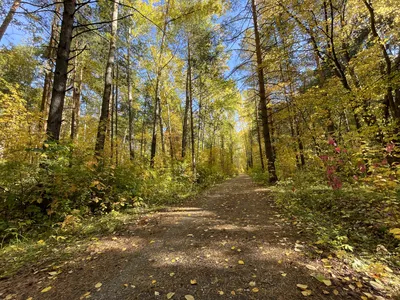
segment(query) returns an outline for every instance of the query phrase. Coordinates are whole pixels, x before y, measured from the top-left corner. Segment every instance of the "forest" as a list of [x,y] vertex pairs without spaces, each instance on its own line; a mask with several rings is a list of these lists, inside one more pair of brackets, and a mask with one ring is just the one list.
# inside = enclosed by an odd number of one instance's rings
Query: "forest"
[[[79,241],[117,233],[134,221],[146,227],[150,222],[147,216],[189,203],[216,187],[232,184],[223,201],[204,202],[209,209],[228,207],[246,189],[250,192],[266,189],[268,201],[259,203],[261,196],[255,192],[247,204],[235,204],[239,216],[257,201],[258,209],[250,216],[276,211],[277,222],[291,227],[305,242],[327,270],[331,258],[350,264],[355,276],[343,275],[342,284],[352,285],[341,290],[324,290],[323,294],[349,299],[400,299],[400,289],[400,0],[9,0],[0,0],[0,266],[0,278],[11,280],[26,265],[43,256],[53,259],[52,248],[62,249]],[[276,299],[251,283],[247,299]],[[306,285],[295,285],[299,299],[315,294]],[[151,297],[147,295],[114,299],[153,299],[160,291],[152,291]],[[10,292],[3,294],[0,280],[0,297],[8,295],[6,299],[23,299]],[[326,275],[312,276],[329,287]],[[39,291],[45,300],[59,294],[45,297],[51,288]],[[196,294],[196,299],[215,299],[210,296]],[[243,176],[256,185],[248,187]],[[172,299],[176,293],[170,291],[166,299]],[[302,249],[296,240],[294,251]],[[234,213],[227,220],[234,222]]]

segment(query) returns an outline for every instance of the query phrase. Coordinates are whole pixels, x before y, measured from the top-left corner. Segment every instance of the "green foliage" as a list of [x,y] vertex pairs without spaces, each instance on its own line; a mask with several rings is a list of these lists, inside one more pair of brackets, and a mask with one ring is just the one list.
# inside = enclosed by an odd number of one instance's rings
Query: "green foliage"
[[384,245],[390,251],[395,252],[400,243],[390,234],[389,230],[397,225],[400,215],[400,199],[397,191],[389,190],[384,191],[364,184],[357,185],[345,183],[342,189],[333,189],[327,186],[317,173],[300,171],[291,179],[283,181],[271,188],[275,196],[277,204],[285,210],[292,220],[304,222],[315,234],[320,242],[335,248],[351,251],[366,251],[373,254],[378,244]]
[[117,167],[111,165],[99,167],[96,162],[74,153],[74,148],[71,144],[53,143],[46,143],[44,149],[37,149],[33,151],[39,157],[39,164],[30,164],[22,162],[4,162],[0,164],[0,184],[2,188],[0,192],[0,210],[2,214],[0,225],[0,235],[3,244],[13,240],[18,241],[31,231],[43,231],[50,227],[60,227],[74,215],[85,217],[95,214],[107,214],[122,210],[131,209],[144,206],[150,207],[158,205],[175,203],[197,192],[200,188],[213,184],[224,179],[226,175],[219,169],[200,165],[198,170],[197,183],[194,182],[191,166],[185,163],[175,163],[170,167],[156,170],[149,168],[147,164],[124,164]]

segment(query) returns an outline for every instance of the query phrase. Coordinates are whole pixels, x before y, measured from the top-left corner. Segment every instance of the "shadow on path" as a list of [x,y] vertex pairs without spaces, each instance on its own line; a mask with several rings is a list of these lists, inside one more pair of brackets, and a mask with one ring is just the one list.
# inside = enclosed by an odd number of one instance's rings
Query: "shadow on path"
[[[304,298],[296,284],[305,284],[312,292],[308,299],[360,299],[360,293],[333,286],[327,286],[310,276],[315,270],[308,269],[312,261],[308,261],[302,251],[294,251],[296,242],[301,247],[300,237],[292,227],[283,224],[266,188],[257,185],[246,175],[241,175],[213,188],[178,207],[173,207],[148,216],[144,225],[127,225],[126,230],[92,243],[87,250],[87,256],[66,264],[62,267],[63,271],[54,281],[44,276],[39,285],[26,282],[18,285],[18,290],[14,290],[13,286],[9,286],[9,293],[16,293],[18,299],[78,299],[88,298],[101,300],[118,299],[166,299],[169,292],[176,293],[172,299],[182,299],[189,294],[196,299],[264,299],[287,300]],[[53,288],[45,294],[39,291],[50,284]],[[94,288],[98,282],[102,283],[101,288]],[[196,284],[191,284],[190,280],[196,280]],[[334,295],[334,290],[338,291],[339,295]]]

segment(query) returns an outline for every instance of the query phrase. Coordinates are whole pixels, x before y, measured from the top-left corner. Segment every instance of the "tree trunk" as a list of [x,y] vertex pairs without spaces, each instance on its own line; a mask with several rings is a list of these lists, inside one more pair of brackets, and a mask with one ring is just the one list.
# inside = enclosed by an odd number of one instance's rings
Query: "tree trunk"
[[21,3],[21,0],[14,0],[14,2],[0,27],[0,41],[1,41],[7,29],[13,18],[16,11],[19,7]]
[[198,115],[198,119],[197,130],[198,140],[197,147],[196,156],[199,157],[200,146],[201,142],[201,136],[202,118],[202,108],[203,104],[202,89],[202,81],[201,72],[199,75],[199,96]]
[[164,132],[164,128],[163,124],[162,111],[161,98],[158,98],[159,103],[158,106],[158,117],[160,132],[160,141],[161,145],[162,153],[165,154],[165,149]]
[[189,81],[189,75],[191,71],[190,49],[190,43],[188,38],[187,44],[187,48],[188,58],[187,66],[186,85],[186,96],[184,114],[183,124],[182,137],[182,158],[185,158],[186,154],[187,141],[188,129],[188,118],[190,102]]
[[253,19],[256,51],[257,63],[257,69],[259,89],[260,102],[261,108],[261,113],[263,128],[264,141],[265,145],[266,156],[268,160],[269,182],[274,184],[278,179],[276,174],[275,163],[275,159],[272,146],[269,125],[267,103],[267,99],[266,92],[264,84],[265,84],[263,68],[263,59],[261,50],[261,46],[259,32],[258,28],[257,11],[255,0],[251,0],[252,6],[252,13]]
[[116,84],[114,84],[114,85],[112,88],[112,93],[110,107],[111,110],[110,115],[110,121],[109,125],[111,134],[110,139],[110,145],[111,151],[110,156],[111,160],[111,164],[113,164],[114,154],[115,143],[114,130],[114,120],[115,102],[115,94]]
[[[385,61],[386,67],[386,74],[390,80],[390,78],[392,71],[392,63],[389,54],[386,49],[384,42],[379,35],[376,26],[375,11],[371,4],[367,0],[363,0],[363,1],[369,12],[370,16],[370,23],[372,35],[376,40],[377,44],[378,43]],[[398,123],[400,120],[400,106],[394,102],[393,91],[392,85],[387,88],[386,101],[386,105],[392,112],[393,116]]]
[[[157,141],[157,123],[158,115],[161,111],[161,107],[159,107],[161,104],[159,93],[160,91],[160,83],[162,72],[162,66],[161,66],[164,49],[164,45],[166,36],[166,32],[168,24],[169,4],[169,0],[166,0],[166,9],[164,19],[164,23],[162,36],[161,40],[160,51],[156,68],[157,70],[155,89],[154,108],[153,119],[152,142],[151,140],[150,168],[154,168],[155,162],[156,151]],[[160,120],[160,125],[162,125],[161,116],[159,116]],[[162,127],[160,129],[162,132]]]
[[174,159],[175,157],[173,143],[173,136],[172,129],[171,116],[169,103],[167,101],[167,105],[168,123],[169,140],[170,146],[170,155],[171,159]]
[[116,153],[115,159],[115,163],[117,167],[119,163],[119,156],[118,137],[118,110],[119,90],[119,67],[117,63],[116,69],[116,73],[115,92],[114,105],[114,109],[115,117],[114,115],[115,129],[115,155]]
[[131,62],[130,52],[131,42],[131,28],[129,28],[128,33],[127,57],[127,74],[128,96],[128,130],[129,128],[128,136],[129,150],[130,158],[131,162],[133,160],[135,156],[134,149],[134,143],[133,122],[133,117],[132,104],[133,100],[132,93],[132,89],[131,84],[132,86],[131,77],[131,66],[130,68]]
[[60,5],[56,3],[55,9],[55,13],[52,22],[50,40],[46,52],[45,56],[46,60],[44,69],[45,71],[45,75],[43,91],[41,105],[40,110],[42,118],[39,124],[39,132],[46,132],[47,126],[47,120],[48,116],[51,97],[51,88],[53,77],[53,70],[54,60],[56,56],[56,50],[55,52],[57,41],[57,28],[58,14],[60,9]]
[[251,128],[251,131],[250,129],[249,134],[250,147],[249,151],[250,155],[249,166],[251,168],[253,168],[254,164],[253,151],[253,128]]
[[79,66],[78,61],[77,63],[77,58],[75,58],[75,70],[74,74],[73,93],[72,99],[73,101],[73,106],[71,122],[71,132],[70,136],[71,140],[75,140],[77,136],[78,132],[79,124],[80,110],[81,100],[80,102],[82,85],[83,70],[83,66]]
[[190,49],[189,52],[189,79],[188,77],[189,85],[189,89],[190,109],[190,120],[191,140],[191,153],[192,171],[194,175],[195,178],[196,176],[196,167],[195,146],[194,125],[193,99],[192,80],[192,73],[190,59]]
[[110,98],[112,90],[112,74],[115,61],[116,41],[116,37],[118,25],[118,12],[119,0],[114,0],[113,6],[112,21],[110,42],[110,46],[108,56],[107,64],[105,74],[105,81],[104,88],[101,111],[98,129],[95,148],[95,155],[98,157],[103,157],[106,137],[107,128],[108,122],[107,122],[110,111]]
[[261,167],[263,173],[265,170],[264,159],[263,154],[261,136],[261,132],[259,124],[259,109],[257,105],[257,101],[255,101],[255,114],[256,120],[257,138],[259,151]]
[[73,26],[76,4],[76,0],[64,0],[64,8],[61,29],[58,48],[52,93],[46,133],[47,133],[49,140],[59,141],[60,134],[66,89],[68,74],[68,70],[69,58],[71,46],[73,30]]

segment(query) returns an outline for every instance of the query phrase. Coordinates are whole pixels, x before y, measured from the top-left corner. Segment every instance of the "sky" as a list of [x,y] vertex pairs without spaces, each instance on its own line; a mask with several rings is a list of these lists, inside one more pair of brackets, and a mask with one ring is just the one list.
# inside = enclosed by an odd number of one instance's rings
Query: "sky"
[[[15,21],[10,24],[0,44],[0,47],[4,46],[8,47],[13,45],[32,44],[32,32],[29,30],[35,28],[33,27],[29,28],[25,16],[21,14],[22,11],[20,7],[14,17]],[[242,76],[239,72],[232,73],[236,66],[240,64],[241,60],[237,51],[233,51],[231,50],[240,48],[240,39],[232,41],[224,42],[226,49],[230,56],[228,63],[229,70],[224,73],[226,77],[234,80]],[[237,12],[229,10],[222,16],[217,18],[216,24],[221,24],[234,16]],[[243,126],[241,122],[238,113],[235,118],[236,120],[236,131],[241,131]],[[246,0],[235,0],[238,5],[237,9],[242,9],[247,2]],[[250,25],[239,22],[233,24],[234,28],[240,30],[240,27]],[[23,4],[25,9],[29,11],[35,10],[35,8],[27,4]],[[45,36],[46,32],[45,29],[42,33],[38,33],[38,35],[42,36],[45,41],[49,38]],[[237,82],[237,87],[243,90],[243,85],[241,82]],[[24,25],[15,25],[19,23]],[[6,7],[6,11],[10,8]],[[4,15],[0,18],[3,19]]]

